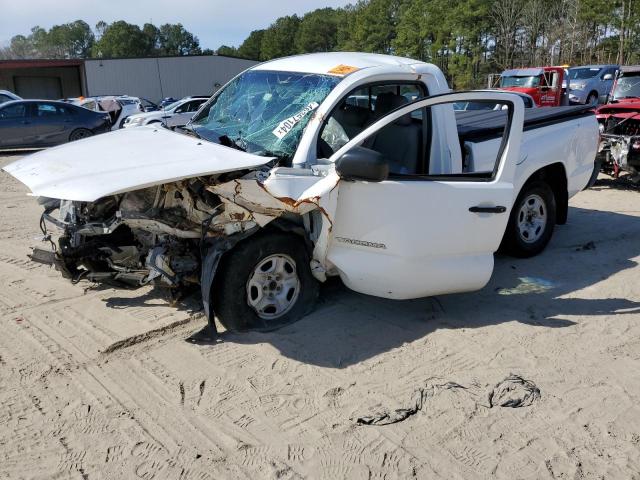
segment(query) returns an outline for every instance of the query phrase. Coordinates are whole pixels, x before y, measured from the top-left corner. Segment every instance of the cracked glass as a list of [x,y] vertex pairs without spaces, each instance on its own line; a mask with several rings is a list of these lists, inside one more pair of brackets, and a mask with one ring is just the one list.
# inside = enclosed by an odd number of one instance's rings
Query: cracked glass
[[234,80],[218,94],[211,101],[192,121],[191,127],[201,138],[259,155],[291,159],[295,153],[304,129],[321,103],[339,82],[341,78],[327,75],[253,70],[246,72]]

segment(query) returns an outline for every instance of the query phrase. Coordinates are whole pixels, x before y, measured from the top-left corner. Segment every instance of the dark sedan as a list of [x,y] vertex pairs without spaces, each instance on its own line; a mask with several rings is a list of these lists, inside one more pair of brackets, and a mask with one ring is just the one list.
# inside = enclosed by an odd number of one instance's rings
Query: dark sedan
[[4,103],[0,107],[0,149],[37,148],[52,146],[88,137],[108,131],[111,125],[109,115],[103,112],[96,112],[80,107],[62,102],[39,100],[21,100]]

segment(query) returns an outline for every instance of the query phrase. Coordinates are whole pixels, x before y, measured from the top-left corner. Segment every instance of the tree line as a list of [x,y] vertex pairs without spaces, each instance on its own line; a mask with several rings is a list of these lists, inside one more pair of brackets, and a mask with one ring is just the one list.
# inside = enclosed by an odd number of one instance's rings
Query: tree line
[[[640,64],[640,0],[360,0],[344,8],[321,8],[300,16],[295,15],[280,17],[265,29],[252,31],[238,47],[221,45],[214,53],[262,61],[293,54],[329,51],[363,51],[407,56],[439,65],[456,88],[485,87],[488,74],[516,66],[581,65],[592,63]],[[69,58],[207,54],[214,51],[201,49],[197,38],[179,24],[156,26],[146,23],[142,28],[122,21],[107,24],[101,21],[93,31],[85,22],[78,21],[45,30],[36,26],[28,36],[16,36],[0,56],[23,58]]]
[[198,38],[184,28],[182,24],[165,24],[158,27],[147,22],[142,27],[122,21],[116,21],[109,24],[103,21],[98,22],[93,30],[85,21],[79,20],[72,22],[54,26],[47,30],[38,26],[32,28],[29,35],[17,35],[12,38],[8,47],[0,50],[0,59],[24,59],[45,58],[49,59],[72,58],[102,58],[159,56],[213,54],[213,50],[201,50]]

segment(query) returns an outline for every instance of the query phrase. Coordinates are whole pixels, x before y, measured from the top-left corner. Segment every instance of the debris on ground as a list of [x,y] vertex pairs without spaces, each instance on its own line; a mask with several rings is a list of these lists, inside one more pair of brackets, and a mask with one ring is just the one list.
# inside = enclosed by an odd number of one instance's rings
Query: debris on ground
[[536,277],[520,277],[518,285],[512,288],[501,288],[503,287],[496,288],[496,292],[500,295],[514,295],[538,293],[543,293],[555,287],[555,284],[549,280]]
[[585,244],[577,248],[576,247],[576,251],[580,251],[595,250],[596,248],[596,246],[594,242],[592,241],[590,241]]
[[427,399],[433,397],[443,391],[453,389],[461,389],[466,390],[466,387],[454,382],[445,382],[447,383],[430,385],[420,388],[413,393],[411,401],[408,407],[391,410],[385,409],[373,414],[356,418],[356,423],[360,425],[375,425],[379,426],[393,424],[404,420],[415,414],[422,409]]
[[[436,384],[429,384],[414,391],[408,406],[404,408],[392,409],[383,409],[370,415],[358,417],[355,422],[359,425],[383,426],[401,422],[414,415],[425,407],[427,400],[447,390],[458,389],[466,392],[471,396],[476,396],[477,384],[470,388],[455,382],[447,382]],[[540,389],[531,381],[514,374],[510,374],[493,388],[488,394],[488,405],[476,404],[487,408],[500,407],[509,407],[514,408],[530,406],[540,398]]]
[[523,378],[517,375],[511,374],[495,386],[489,394],[489,405],[491,408],[496,406],[516,408],[529,406],[535,401],[539,399],[541,394],[539,388],[531,381]]

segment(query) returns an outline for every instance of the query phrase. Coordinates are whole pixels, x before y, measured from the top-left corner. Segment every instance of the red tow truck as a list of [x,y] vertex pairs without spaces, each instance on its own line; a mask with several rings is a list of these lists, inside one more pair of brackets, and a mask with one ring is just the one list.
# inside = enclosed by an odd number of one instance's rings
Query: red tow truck
[[539,107],[559,106],[567,104],[565,92],[563,88],[563,82],[565,78],[565,68],[560,66],[549,66],[547,67],[521,68],[506,70],[501,73],[499,89],[509,91],[521,92],[531,96]]

